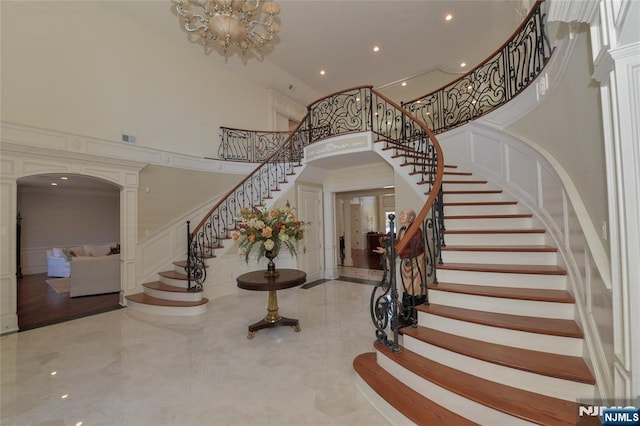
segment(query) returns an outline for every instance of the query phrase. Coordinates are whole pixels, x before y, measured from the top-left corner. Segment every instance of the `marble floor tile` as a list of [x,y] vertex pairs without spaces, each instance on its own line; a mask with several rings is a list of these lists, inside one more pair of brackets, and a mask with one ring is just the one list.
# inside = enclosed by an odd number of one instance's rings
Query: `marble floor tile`
[[[247,339],[247,325],[265,317],[267,300],[266,293],[239,290],[237,294],[222,297],[210,302],[207,312],[196,317],[164,317],[123,309],[1,337],[1,419],[1,425],[361,425],[384,425],[389,424],[369,403],[356,388],[352,360],[360,353],[373,351],[374,329],[368,310],[371,286],[343,281],[330,281],[305,289],[299,287],[278,292],[280,314],[299,319],[302,331],[297,333],[289,326],[258,331],[253,339]],[[365,278],[371,275],[365,271],[359,271]]]

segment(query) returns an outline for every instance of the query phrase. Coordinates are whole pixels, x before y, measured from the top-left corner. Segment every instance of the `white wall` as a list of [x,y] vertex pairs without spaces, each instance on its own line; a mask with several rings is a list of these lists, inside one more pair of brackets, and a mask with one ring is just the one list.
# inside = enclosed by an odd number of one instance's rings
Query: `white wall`
[[[83,135],[113,141],[121,141],[122,132],[135,135],[137,145],[199,156],[216,157],[219,143],[219,126],[266,129],[272,125],[269,93],[266,89],[234,72],[219,58],[213,58],[188,42],[170,8],[170,2],[160,6],[166,13],[168,36],[161,37],[106,7],[106,2],[69,2],[65,1],[21,2],[2,1],[1,6],[1,32],[2,70],[1,77],[2,121]],[[144,2],[150,11],[163,2]],[[130,2],[132,7],[143,2]]]
[[119,189],[114,186],[114,190],[109,192],[66,190],[59,188],[43,188],[25,187],[18,184],[18,211],[22,217],[21,236],[21,264],[23,274],[46,272],[46,250],[53,247],[63,247],[92,244],[120,242],[120,220]]

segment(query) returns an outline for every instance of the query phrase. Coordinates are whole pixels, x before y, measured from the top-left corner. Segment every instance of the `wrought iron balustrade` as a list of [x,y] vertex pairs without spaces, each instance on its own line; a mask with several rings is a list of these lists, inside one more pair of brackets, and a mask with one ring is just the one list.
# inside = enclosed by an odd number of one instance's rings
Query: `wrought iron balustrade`
[[402,104],[401,105],[421,120],[436,134],[452,129],[488,113],[506,103],[526,88],[539,74],[546,64],[552,53],[545,31],[544,0],[538,0],[527,17],[509,40],[482,63],[455,81],[433,92]]
[[221,127],[221,142],[218,152],[219,159],[234,161],[260,163],[270,157],[286,140],[289,136],[291,132],[261,131],[247,130]]

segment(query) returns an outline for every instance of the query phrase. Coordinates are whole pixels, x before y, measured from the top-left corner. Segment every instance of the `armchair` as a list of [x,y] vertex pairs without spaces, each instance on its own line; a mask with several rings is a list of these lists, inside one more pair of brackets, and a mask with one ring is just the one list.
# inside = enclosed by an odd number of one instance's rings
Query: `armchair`
[[49,277],[70,277],[70,262],[65,254],[62,249],[59,248],[47,249],[47,263],[48,271],[47,273]]

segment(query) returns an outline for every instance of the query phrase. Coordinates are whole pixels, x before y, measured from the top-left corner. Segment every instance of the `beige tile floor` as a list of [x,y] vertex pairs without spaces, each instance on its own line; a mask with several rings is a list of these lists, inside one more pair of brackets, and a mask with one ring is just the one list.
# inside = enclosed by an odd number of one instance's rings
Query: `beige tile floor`
[[[368,310],[371,285],[334,280],[307,289],[297,288],[278,292],[280,314],[300,319],[302,331],[296,334],[290,326],[258,331],[252,340],[247,340],[247,325],[260,319],[266,314],[266,293],[244,291],[214,300],[205,314],[191,318],[160,317],[124,309],[1,337],[1,363],[0,424],[7,425],[322,425],[387,425],[386,421],[356,389],[352,361],[358,354],[371,351],[375,336]],[[351,268],[342,274],[370,279],[370,271]]]

